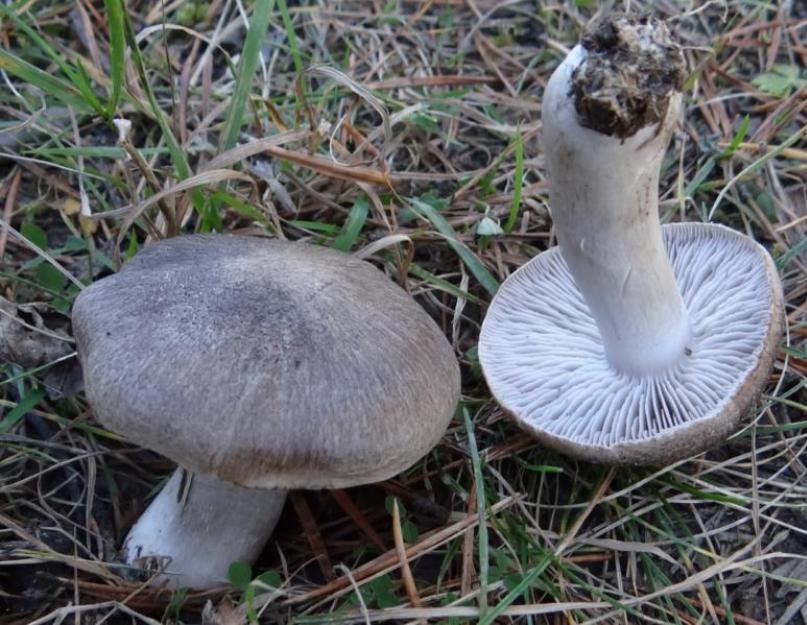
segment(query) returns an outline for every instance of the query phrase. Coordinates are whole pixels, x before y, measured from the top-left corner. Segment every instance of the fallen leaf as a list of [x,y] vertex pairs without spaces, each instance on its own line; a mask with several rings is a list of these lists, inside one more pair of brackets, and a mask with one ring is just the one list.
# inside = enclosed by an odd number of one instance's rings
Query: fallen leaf
[[74,215],[79,213],[81,209],[81,203],[77,198],[73,197],[66,197],[62,203],[61,210],[65,215],[70,216]]

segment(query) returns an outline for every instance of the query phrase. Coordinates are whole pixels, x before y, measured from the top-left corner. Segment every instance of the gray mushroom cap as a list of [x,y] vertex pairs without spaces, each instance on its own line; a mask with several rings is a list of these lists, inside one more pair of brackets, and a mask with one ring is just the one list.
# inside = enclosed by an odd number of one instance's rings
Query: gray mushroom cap
[[665,245],[693,331],[686,357],[668,370],[643,374],[627,374],[610,366],[596,325],[558,247],[538,255],[508,278],[500,289],[483,323],[479,349],[480,359],[488,385],[499,403],[519,424],[549,446],[584,460],[617,464],[659,464],[697,454],[725,440],[759,396],[772,366],[782,329],[783,303],[781,287],[772,259],[760,244],[720,225],[687,223],[663,226]]
[[332,250],[306,244],[231,235],[190,235],[166,240],[149,246],[114,275],[94,283],[77,298],[73,312],[74,331],[84,372],[87,396],[101,423],[139,445],[157,451],[190,470],[243,486],[270,488],[338,488],[385,479],[408,467],[434,446],[445,431],[459,397],[460,373],[451,347],[432,319],[401,289],[370,264]]

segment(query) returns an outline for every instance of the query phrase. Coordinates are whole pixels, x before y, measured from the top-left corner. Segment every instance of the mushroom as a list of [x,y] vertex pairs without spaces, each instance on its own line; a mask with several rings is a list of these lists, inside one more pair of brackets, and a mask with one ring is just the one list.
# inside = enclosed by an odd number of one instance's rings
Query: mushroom
[[384,480],[404,470],[428,452],[443,435],[459,398],[460,376],[452,348],[433,320],[401,289],[370,264],[333,250],[312,245],[233,235],[187,235],[150,245],[116,274],[94,283],[77,298],[73,312],[74,331],[84,372],[87,397],[101,423],[132,441],[170,458],[181,466],[130,531],[123,545],[127,564],[166,564],[161,581],[203,589],[225,582],[229,565],[236,560],[254,561],[274,528],[288,489],[335,489]]
[[607,19],[583,37],[549,79],[542,106],[544,145],[550,189],[550,205],[559,246],[542,253],[514,272],[501,286],[483,322],[478,354],[493,396],[515,420],[549,446],[585,460],[622,464],[657,464],[694,455],[722,441],[737,429],[741,416],[758,397],[770,371],[781,332],[783,305],[781,286],[772,259],[760,244],[728,228],[707,223],[660,224],[657,194],[661,163],[680,109],[685,60],[662,22],[619,17]]

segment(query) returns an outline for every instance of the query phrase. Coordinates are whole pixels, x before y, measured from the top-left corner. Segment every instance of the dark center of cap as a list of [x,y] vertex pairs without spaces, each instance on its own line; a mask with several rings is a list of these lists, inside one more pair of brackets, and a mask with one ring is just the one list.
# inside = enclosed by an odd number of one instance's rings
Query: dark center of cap
[[642,129],[665,118],[671,95],[681,89],[686,75],[684,58],[678,45],[672,41],[667,27],[655,18],[615,16],[606,18],[583,36],[582,44],[588,53],[586,60],[576,69],[572,77],[572,94],[581,125],[605,134],[625,139]]

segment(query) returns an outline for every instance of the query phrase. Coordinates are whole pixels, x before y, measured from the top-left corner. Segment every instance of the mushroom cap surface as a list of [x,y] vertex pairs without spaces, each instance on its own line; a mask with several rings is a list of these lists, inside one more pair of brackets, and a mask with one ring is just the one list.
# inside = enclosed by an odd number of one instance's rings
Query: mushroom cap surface
[[697,454],[722,441],[737,429],[740,419],[759,396],[765,384],[781,336],[784,298],[772,259],[763,246],[728,228],[714,224],[686,223],[663,226],[665,243],[692,329],[685,357],[668,370],[640,375],[623,373],[610,366],[596,325],[557,247],[541,253],[512,274],[502,285],[484,320],[478,352],[485,377],[496,400],[519,424],[550,447],[584,460],[614,464],[662,464]]
[[115,275],[100,280],[81,293],[74,306],[73,323],[88,397],[101,423],[135,443],[165,455],[185,467],[241,486],[271,488],[338,488],[385,479],[405,469],[429,451],[443,435],[459,398],[460,374],[453,350],[436,324],[416,302],[374,266],[343,253],[313,245],[233,235],[187,235],[149,245]]

